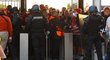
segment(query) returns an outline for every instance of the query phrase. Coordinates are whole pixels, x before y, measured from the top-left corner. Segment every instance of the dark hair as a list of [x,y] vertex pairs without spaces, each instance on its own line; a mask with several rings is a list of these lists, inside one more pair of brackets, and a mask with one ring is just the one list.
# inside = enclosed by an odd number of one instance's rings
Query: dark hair
[[26,11],[26,9],[21,9],[21,13],[22,12]]
[[19,13],[19,11],[17,7],[13,7],[11,10],[11,14],[12,13],[16,11]]

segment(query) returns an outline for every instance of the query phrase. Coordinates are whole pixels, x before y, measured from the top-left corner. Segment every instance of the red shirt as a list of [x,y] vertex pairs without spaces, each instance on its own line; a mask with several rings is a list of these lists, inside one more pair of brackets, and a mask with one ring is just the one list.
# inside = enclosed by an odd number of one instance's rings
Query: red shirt
[[74,15],[72,18],[72,27],[73,35],[80,35],[79,27],[77,25],[76,21],[76,17]]
[[[10,37],[11,35],[12,37],[12,24],[10,18],[4,15],[3,16],[2,18],[0,15],[0,29],[1,33],[3,31],[8,31]],[[7,19],[5,20],[4,20],[5,17]],[[3,17],[4,17],[4,18],[3,18]]]
[[25,13],[21,13],[20,16],[22,25],[26,25],[26,17],[29,15]]

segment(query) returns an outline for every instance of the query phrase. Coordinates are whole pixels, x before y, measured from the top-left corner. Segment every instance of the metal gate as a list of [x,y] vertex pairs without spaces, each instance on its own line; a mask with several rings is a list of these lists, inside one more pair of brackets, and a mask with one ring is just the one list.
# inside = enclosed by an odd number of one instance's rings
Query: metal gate
[[5,8],[9,5],[13,6],[11,7],[16,7],[20,8],[20,4],[21,0],[0,0],[0,8]]

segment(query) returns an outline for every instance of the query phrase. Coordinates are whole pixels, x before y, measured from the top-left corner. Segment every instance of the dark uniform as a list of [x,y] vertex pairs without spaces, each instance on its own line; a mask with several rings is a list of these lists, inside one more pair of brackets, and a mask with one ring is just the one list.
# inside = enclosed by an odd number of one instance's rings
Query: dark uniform
[[[47,23],[46,20],[42,14],[43,13],[41,13],[37,11],[36,13],[36,11],[30,15],[27,19],[27,25],[26,28],[28,33],[29,31],[29,39],[30,37],[29,45],[33,45],[31,46],[31,50],[32,48],[33,50],[29,52],[33,52],[34,56],[33,54],[34,58],[33,60],[44,60],[45,58],[45,51],[46,43],[45,45],[46,41],[45,36],[45,32],[47,24],[45,23]],[[30,49],[29,48],[29,50],[30,50]]]
[[[86,52],[86,56],[84,57],[87,57],[83,59],[86,60],[92,60],[92,55],[93,45],[95,45],[96,50],[98,58],[98,60],[103,60],[102,55],[102,50],[101,46],[102,48],[101,43],[100,28],[101,30],[104,26],[103,21],[104,23],[104,20],[102,16],[96,14],[96,10],[95,12],[91,11],[94,13],[91,13],[88,17],[87,19],[86,17],[86,21],[83,28],[84,30],[83,31],[86,35],[87,33],[88,38],[87,39]],[[93,8],[91,9],[94,10],[94,8],[97,8],[93,6],[89,8]]]

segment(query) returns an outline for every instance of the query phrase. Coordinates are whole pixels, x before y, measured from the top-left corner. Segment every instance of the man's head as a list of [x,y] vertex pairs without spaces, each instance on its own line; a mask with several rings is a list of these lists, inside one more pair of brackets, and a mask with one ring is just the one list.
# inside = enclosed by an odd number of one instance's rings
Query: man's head
[[7,10],[9,10],[13,7],[10,5],[9,5],[7,6]]
[[74,10],[79,14],[82,13],[82,9],[80,8],[78,8]]
[[12,9],[12,13],[18,13],[19,11],[17,7],[13,7]]
[[95,13],[99,12],[98,11],[97,7],[93,5],[94,6],[90,6],[89,8],[89,12],[90,14]]
[[109,16],[110,14],[110,8],[108,7],[106,7],[103,9],[104,11],[103,10],[104,16]]
[[5,14],[4,11],[4,9],[2,8],[0,8],[0,14]]
[[40,10],[38,5],[36,4],[37,5],[33,5],[32,8],[32,12],[39,12]]
[[41,4],[40,6],[40,10],[46,10],[46,6],[45,8],[44,4]]

